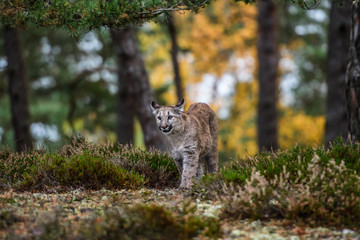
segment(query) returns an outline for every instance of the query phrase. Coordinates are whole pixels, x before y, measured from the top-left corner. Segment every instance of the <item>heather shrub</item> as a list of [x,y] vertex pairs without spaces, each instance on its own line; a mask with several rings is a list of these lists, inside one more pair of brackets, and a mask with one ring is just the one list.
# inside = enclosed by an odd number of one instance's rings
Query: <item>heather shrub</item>
[[56,190],[66,190],[81,187],[89,189],[98,189],[102,188],[111,189],[125,188],[128,189],[137,189],[145,186],[155,188],[174,187],[177,182],[178,177],[178,173],[175,165],[170,157],[163,153],[153,150],[148,151],[137,149],[131,146],[126,146],[110,143],[102,145],[91,144],[85,141],[81,138],[75,138],[56,153],[49,153],[42,151],[33,151],[25,153],[14,153],[6,149],[0,152],[0,189],[13,188],[20,190],[28,190],[32,189],[43,190],[53,190],[56,186]]
[[[298,170],[307,171],[306,166],[315,152],[312,147],[296,146],[288,150],[275,152],[271,153],[261,153],[254,156],[250,156],[246,159],[236,159],[226,164],[220,169],[218,175],[208,175],[203,177],[197,184],[194,189],[194,191],[201,194],[203,198],[213,198],[218,194],[222,194],[222,185],[227,185],[240,186],[244,185],[251,176],[254,169],[266,179],[270,180],[282,173],[284,166],[290,177],[288,180],[292,181],[296,179],[298,175]],[[303,161],[298,161],[300,159]]]
[[193,190],[197,197],[212,199],[219,198],[225,205],[223,217],[227,218],[242,219],[246,218],[257,219],[287,219],[291,222],[301,222],[313,225],[317,224],[335,226],[359,227],[360,223],[360,165],[360,144],[345,144],[343,140],[339,138],[327,148],[320,146],[311,147],[298,145],[286,150],[281,150],[270,153],[263,153],[243,159],[234,160],[220,169],[218,174],[205,176],[197,184]]
[[315,154],[308,164],[299,157],[297,165],[305,167],[298,170],[295,179],[285,166],[280,174],[271,179],[253,166],[250,176],[243,185],[224,184],[222,189],[223,193],[218,197],[226,204],[223,213],[223,217],[260,219],[279,218],[287,219],[294,222],[303,222],[311,225],[320,224],[335,226],[340,226],[359,227],[360,219],[360,178],[355,170],[347,167],[344,161],[339,164],[334,160],[322,159]]
[[133,146],[109,143],[101,145],[97,145],[88,143],[82,138],[73,138],[71,142],[67,144],[58,152],[60,155],[69,157],[86,152],[95,157],[99,157],[112,160],[116,164],[129,171],[133,171],[138,173],[146,178],[145,186],[155,188],[174,187],[178,181],[179,175],[175,164],[171,157],[166,154],[156,150],[144,150],[133,147]]
[[87,189],[98,189],[102,188],[113,189],[119,188],[134,189],[141,188],[145,183],[144,177],[137,173],[132,171],[128,171],[111,161],[100,157],[96,157],[87,153],[70,157],[67,158],[56,154],[42,156],[36,164],[36,167],[31,168],[30,172],[23,175],[23,180],[15,186],[25,189],[37,189],[41,190],[45,188],[61,186],[67,188],[76,188],[83,187]]
[[178,171],[174,162],[172,158],[165,154],[155,150],[146,151],[144,150],[133,148],[130,146],[124,146],[123,151],[120,153],[113,154],[111,158],[114,162],[125,169],[132,170],[146,177],[147,181],[144,186],[155,188],[175,187],[178,181],[179,177]]
[[14,183],[22,180],[24,175],[28,174],[35,168],[37,163],[41,156],[38,152],[34,151],[26,153],[14,153],[9,150],[10,149],[7,149],[0,151],[0,188],[11,188]]
[[[334,160],[336,164],[340,164],[343,161],[346,167],[355,171],[360,176],[360,144],[348,144],[344,143],[343,139],[339,138],[327,148],[323,146],[317,146],[313,147],[297,145],[289,149],[276,151],[271,153],[262,153],[252,156],[250,156],[246,159],[236,159],[226,164],[219,170],[219,174],[206,176],[199,182],[194,191],[206,191],[209,197],[213,196],[212,192],[217,192],[221,189],[220,185],[224,184],[243,185],[247,179],[249,179],[254,168],[263,176],[268,180],[274,179],[277,175],[277,178],[283,171],[285,167],[287,173],[289,173],[289,177],[288,181],[294,181],[300,177],[304,177],[308,171],[308,166],[315,153],[320,159],[320,164],[328,164],[330,160]],[[301,176],[299,176],[299,171],[301,172]]]
[[320,161],[326,164],[332,159],[334,160],[336,164],[340,164],[343,160],[347,168],[355,170],[358,174],[360,171],[360,144],[345,144],[342,138],[339,138],[331,144],[329,148],[325,148],[324,146],[316,146],[314,147],[297,145],[292,148],[284,150],[279,150],[272,153],[261,153],[254,156],[251,156],[247,159],[240,159],[233,161],[225,166],[221,171],[224,181],[228,183],[243,184],[245,180],[249,178],[251,174],[251,169],[254,167],[265,177],[269,180],[282,173],[284,166],[290,175],[290,181],[297,179],[299,170],[306,173],[306,167],[311,161],[314,155],[315,154],[320,157]]

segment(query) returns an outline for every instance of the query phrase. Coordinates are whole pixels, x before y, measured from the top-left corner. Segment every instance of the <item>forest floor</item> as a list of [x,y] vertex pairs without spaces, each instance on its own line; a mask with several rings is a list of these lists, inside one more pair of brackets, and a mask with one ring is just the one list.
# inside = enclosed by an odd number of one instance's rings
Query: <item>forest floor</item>
[[[74,227],[111,207],[121,207],[139,204],[152,204],[161,205],[169,209],[182,208],[186,202],[195,207],[195,214],[202,216],[219,218],[222,206],[221,202],[196,199],[188,193],[179,191],[174,189],[160,190],[148,189],[144,189],[133,191],[124,190],[116,191],[102,190],[98,191],[76,190],[65,193],[37,193],[25,192],[19,193],[11,191],[0,192],[0,239],[35,239],[43,233],[46,222],[53,221],[56,217],[61,225]],[[292,225],[283,220],[259,221],[222,219],[220,223],[221,239],[289,239],[293,240],[298,239],[360,239],[360,233],[347,229],[339,229],[319,227],[313,228],[303,225]],[[206,237],[199,237],[196,239],[206,239]]]

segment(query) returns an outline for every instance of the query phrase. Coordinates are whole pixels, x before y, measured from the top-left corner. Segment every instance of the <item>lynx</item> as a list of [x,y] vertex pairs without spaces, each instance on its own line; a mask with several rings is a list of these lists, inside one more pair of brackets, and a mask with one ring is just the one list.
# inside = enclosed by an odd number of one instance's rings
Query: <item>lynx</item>
[[204,164],[206,173],[215,173],[218,168],[218,125],[215,113],[206,103],[193,103],[185,113],[184,111],[185,102],[183,98],[178,104],[169,106],[159,106],[156,102],[152,101],[150,105],[155,116],[160,131],[167,136],[170,143],[171,153],[179,172],[181,176],[180,189],[189,189],[192,185],[193,178],[199,179],[203,174],[203,166]]

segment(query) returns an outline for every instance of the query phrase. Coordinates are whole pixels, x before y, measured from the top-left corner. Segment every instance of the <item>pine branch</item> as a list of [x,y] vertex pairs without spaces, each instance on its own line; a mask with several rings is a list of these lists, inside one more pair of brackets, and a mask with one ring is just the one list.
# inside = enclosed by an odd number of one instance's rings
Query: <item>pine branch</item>
[[64,28],[74,35],[81,31],[87,31],[103,27],[116,28],[124,28],[133,24],[141,24],[147,21],[154,20],[158,15],[172,11],[190,11],[197,12],[203,7],[209,4],[211,0],[186,0],[182,1],[166,0],[116,0],[100,0],[96,1],[86,0],[25,0],[4,0],[0,2],[0,22],[9,26],[19,28],[25,28],[30,25],[34,25],[40,27]]
[[[147,12],[142,12],[142,14],[146,14],[155,15],[161,14],[166,12],[181,11],[185,11],[194,10],[194,8],[188,7],[183,8],[179,7],[175,8],[163,8],[157,9],[153,11]],[[195,7],[199,8],[203,6],[209,2],[210,1],[206,0],[197,6]]]

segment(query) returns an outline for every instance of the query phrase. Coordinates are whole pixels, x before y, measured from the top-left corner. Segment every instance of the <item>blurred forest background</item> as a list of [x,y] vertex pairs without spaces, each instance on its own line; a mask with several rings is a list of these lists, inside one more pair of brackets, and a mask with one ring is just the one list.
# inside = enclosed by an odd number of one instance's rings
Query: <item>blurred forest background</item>
[[[154,22],[146,23],[141,26],[118,30],[105,28],[84,33],[76,40],[63,30],[30,27],[24,30],[14,30],[3,26],[0,38],[0,145],[21,150],[12,118],[11,101],[14,93],[21,97],[28,95],[22,105],[28,106],[28,113],[19,117],[23,122],[19,131],[29,136],[26,144],[37,148],[43,146],[51,151],[58,149],[72,134],[80,134],[91,142],[102,143],[108,140],[121,143],[132,142],[138,147],[159,146],[162,136],[158,136],[148,104],[154,97],[159,104],[174,104],[184,96],[187,108],[193,102],[207,102],[216,111],[219,122],[219,151],[221,159],[228,159],[255,153],[262,149],[287,148],[296,144],[314,145],[332,141],[338,135],[347,136],[346,107],[344,80],[347,60],[351,9],[350,4],[339,7],[327,0],[322,0],[316,8],[307,11],[296,5],[283,2],[267,2],[249,5],[228,0],[214,2],[197,14],[188,12],[168,14]],[[20,85],[11,87],[10,67],[22,69],[23,81]],[[10,63],[14,53],[19,61],[15,61],[15,67]]]

